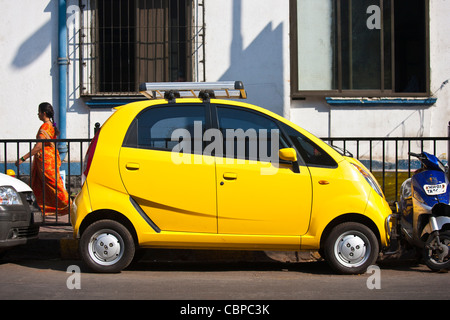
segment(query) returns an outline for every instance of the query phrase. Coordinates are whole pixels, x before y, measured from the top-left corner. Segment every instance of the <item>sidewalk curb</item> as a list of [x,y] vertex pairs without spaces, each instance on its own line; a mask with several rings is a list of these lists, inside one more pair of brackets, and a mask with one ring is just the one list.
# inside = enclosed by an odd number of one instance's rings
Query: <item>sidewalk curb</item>
[[[142,261],[161,262],[265,262],[277,262],[288,263],[311,262],[321,260],[320,256],[317,252],[311,251],[302,252],[266,251],[219,250],[174,249],[159,249],[151,248],[139,250],[137,254]],[[80,260],[79,247],[79,240],[73,238],[72,228],[69,226],[63,226],[49,227],[41,227],[41,231],[37,240],[21,246],[10,248],[3,257],[7,259],[42,260],[60,259],[65,260]]]
[[80,259],[79,255],[78,246],[79,240],[75,239],[60,239],[59,243],[61,259],[67,260],[71,260],[76,259],[76,260]]
[[[231,250],[206,250],[184,249],[163,249],[147,248],[142,250],[141,260],[145,261],[162,262],[205,262],[209,261],[220,262],[279,262],[288,263],[311,262],[321,260],[320,255],[316,252],[312,251],[300,252],[268,251],[253,251]],[[80,260],[78,244],[79,246],[79,239],[71,239],[63,238],[59,240],[59,248],[60,258],[64,260]]]
[[[254,251],[232,250],[209,250],[187,249],[162,249],[150,248],[136,251],[136,261],[140,261],[149,263],[263,263],[301,263],[322,261],[323,259],[317,251]],[[42,227],[37,240],[24,245],[10,248],[5,252],[0,252],[0,261],[12,262],[16,261],[33,260],[81,260],[79,252],[79,240],[73,238],[73,230],[71,226],[65,225],[57,226],[46,226]],[[384,263],[388,263],[400,261],[413,261],[416,257],[414,251],[404,251],[392,256],[380,256],[380,261]]]
[[[324,261],[317,251],[254,251],[232,250],[209,250],[187,249],[169,249],[145,248],[136,252],[137,261],[157,263],[302,263]],[[81,260],[79,252],[79,240],[66,236],[58,234],[43,234],[43,237],[33,242],[8,249],[1,257],[0,261],[29,260]],[[391,256],[380,256],[380,262],[387,263],[402,261],[413,261],[415,258],[415,251],[407,251]]]

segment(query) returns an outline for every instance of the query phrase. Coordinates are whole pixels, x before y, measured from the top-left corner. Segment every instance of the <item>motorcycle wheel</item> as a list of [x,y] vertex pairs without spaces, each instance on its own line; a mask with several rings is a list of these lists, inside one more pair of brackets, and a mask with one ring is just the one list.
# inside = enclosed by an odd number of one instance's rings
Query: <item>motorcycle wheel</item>
[[426,242],[423,256],[425,264],[433,271],[439,271],[443,269],[450,269],[450,230],[439,232],[439,238],[442,246],[439,246],[435,235],[430,235]]

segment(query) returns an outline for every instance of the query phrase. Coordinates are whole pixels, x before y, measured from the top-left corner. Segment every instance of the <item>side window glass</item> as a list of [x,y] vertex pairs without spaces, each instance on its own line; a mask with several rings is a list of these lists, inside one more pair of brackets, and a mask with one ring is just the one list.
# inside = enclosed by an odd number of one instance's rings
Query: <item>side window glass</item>
[[286,143],[281,137],[280,130],[275,122],[267,117],[260,115],[255,112],[228,107],[217,107],[217,111],[220,131],[223,137],[223,148],[224,156],[231,158],[236,158],[254,160],[269,161],[274,157],[278,157],[278,150],[285,147]]
[[173,106],[155,107],[147,109],[140,113],[132,123],[127,133],[124,143],[125,147],[171,151],[181,142],[190,144],[191,148],[184,148],[183,151],[194,150],[194,141],[196,137],[195,133],[200,133],[199,139],[201,140],[206,123],[205,118],[205,106],[182,106]]
[[332,167],[336,167],[337,164],[332,157],[316,144],[312,141],[299,132],[284,123],[280,123],[283,129],[292,141],[308,167],[309,166]]

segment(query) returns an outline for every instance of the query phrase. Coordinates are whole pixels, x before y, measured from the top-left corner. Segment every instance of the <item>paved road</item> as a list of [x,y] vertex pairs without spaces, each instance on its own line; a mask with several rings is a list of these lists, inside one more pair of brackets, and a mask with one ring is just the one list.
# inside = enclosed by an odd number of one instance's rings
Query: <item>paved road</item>
[[12,259],[0,261],[0,299],[87,299],[91,300],[112,299],[156,299],[207,300],[211,299],[230,300],[256,300],[339,299],[349,300],[358,299],[450,299],[450,273],[432,273],[423,265],[412,265],[408,263],[383,265],[380,270],[375,269],[370,273],[353,276],[334,275],[324,262],[290,264],[272,263],[255,265],[248,263],[166,263],[142,262],[119,274],[98,274],[88,273],[81,267],[81,273],[67,273],[68,267],[80,265],[80,261],[52,260],[28,260]]

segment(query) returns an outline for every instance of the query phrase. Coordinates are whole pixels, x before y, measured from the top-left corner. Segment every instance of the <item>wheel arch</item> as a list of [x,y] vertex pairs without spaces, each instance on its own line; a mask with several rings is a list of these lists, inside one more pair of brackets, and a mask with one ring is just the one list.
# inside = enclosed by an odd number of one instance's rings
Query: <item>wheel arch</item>
[[335,218],[327,225],[322,233],[320,241],[320,250],[322,250],[326,240],[333,229],[333,228],[342,223],[349,222],[353,222],[360,223],[366,226],[371,229],[374,233],[378,241],[378,244],[381,245],[381,239],[379,230],[375,223],[368,217],[361,214],[352,213],[348,213]]
[[83,219],[79,229],[79,234],[80,238],[88,226],[97,221],[104,220],[113,220],[118,222],[125,226],[131,234],[135,243],[138,244],[138,237],[136,231],[131,222],[128,218],[119,212],[112,210],[99,210],[91,213]]

